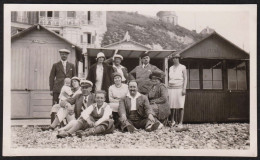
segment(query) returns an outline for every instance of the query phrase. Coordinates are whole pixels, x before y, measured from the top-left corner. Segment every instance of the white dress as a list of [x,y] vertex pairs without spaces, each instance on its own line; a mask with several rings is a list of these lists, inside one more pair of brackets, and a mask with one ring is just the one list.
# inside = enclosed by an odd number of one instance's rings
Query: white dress
[[184,81],[183,70],[186,70],[186,68],[184,65],[180,64],[177,67],[173,65],[173,66],[170,67],[169,72],[169,88],[168,86],[169,100],[170,108],[184,108],[185,96],[182,95],[182,89]]

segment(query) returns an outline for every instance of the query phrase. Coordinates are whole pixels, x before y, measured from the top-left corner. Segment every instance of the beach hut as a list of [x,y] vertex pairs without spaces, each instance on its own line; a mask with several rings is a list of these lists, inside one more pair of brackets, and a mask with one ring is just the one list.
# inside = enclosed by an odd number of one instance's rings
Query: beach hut
[[16,34],[11,37],[11,119],[20,118],[50,118],[50,111],[52,103],[52,97],[50,96],[49,85],[49,75],[51,70],[52,64],[58,62],[60,58],[58,50],[62,48],[65,48],[71,51],[71,54],[69,54],[68,61],[74,64],[77,69],[78,62],[82,60],[81,48],[75,45],[54,32],[42,26],[37,24],[32,26],[17,34]]
[[[173,53],[175,54],[179,53],[183,59],[181,59],[181,63],[187,67],[188,79],[187,94],[185,104],[185,109],[184,122],[249,122],[249,68],[249,54],[220,35],[216,32],[213,33],[183,50]],[[169,67],[173,64],[169,61]]]

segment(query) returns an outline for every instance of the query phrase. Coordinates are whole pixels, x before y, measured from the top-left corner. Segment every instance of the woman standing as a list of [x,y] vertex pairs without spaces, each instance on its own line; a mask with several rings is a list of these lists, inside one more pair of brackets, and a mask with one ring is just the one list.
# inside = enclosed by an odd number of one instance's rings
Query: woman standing
[[[91,66],[89,70],[89,73],[87,77],[87,80],[89,80],[93,83],[93,87],[92,91],[94,92],[96,91],[103,90],[107,92],[108,92],[108,89],[112,83],[113,82],[112,77],[113,70],[112,66],[108,65],[109,64],[104,63],[105,57],[104,53],[100,52],[99,52],[96,59],[97,61],[97,63]],[[107,98],[108,98],[107,94],[106,97]]]
[[168,101],[168,91],[166,87],[162,82],[162,74],[159,72],[154,72],[148,77],[150,78],[153,85],[151,89],[148,93],[148,97],[150,104],[152,107],[154,111],[156,116],[161,123],[163,123],[164,126],[165,124],[166,126],[168,117],[170,114],[170,107]]
[[174,118],[175,112],[176,114],[178,109],[179,113],[178,127],[183,129],[183,125],[184,107],[185,97],[186,93],[187,79],[187,74],[186,67],[179,62],[180,56],[181,55],[177,54],[172,57],[173,64],[174,65],[170,67],[169,72],[169,85],[168,89],[169,95],[169,102],[171,110],[171,122],[172,122],[171,126],[175,126],[176,122],[175,122]]
[[122,75],[120,73],[116,72],[114,73],[113,74],[114,82],[115,84],[109,87],[109,100],[110,104],[109,104],[113,112],[112,111],[114,122],[115,120],[115,127],[118,128],[119,124],[119,122],[118,117],[119,119],[118,111],[119,103],[120,99],[124,98],[127,95],[128,91],[128,85],[122,83]]

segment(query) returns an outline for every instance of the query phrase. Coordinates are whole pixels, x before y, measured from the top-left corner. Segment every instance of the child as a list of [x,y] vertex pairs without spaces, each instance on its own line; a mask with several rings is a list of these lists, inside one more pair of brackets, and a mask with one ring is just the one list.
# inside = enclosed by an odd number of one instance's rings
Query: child
[[59,96],[59,104],[60,102],[65,100],[73,95],[73,93],[70,86],[71,84],[71,79],[69,78],[65,78],[64,81],[64,86],[62,87],[61,92]]

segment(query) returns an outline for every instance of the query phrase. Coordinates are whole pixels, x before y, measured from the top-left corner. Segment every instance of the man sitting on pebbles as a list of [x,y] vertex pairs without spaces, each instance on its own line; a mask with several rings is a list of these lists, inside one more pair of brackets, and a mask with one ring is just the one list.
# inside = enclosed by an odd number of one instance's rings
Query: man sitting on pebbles
[[[114,129],[114,122],[112,118],[112,110],[109,105],[105,102],[106,92],[101,90],[102,91],[96,91],[95,98],[96,103],[93,104],[87,108],[82,112],[80,117],[76,120],[71,121],[68,125],[63,128],[60,129],[57,138],[64,138],[69,136],[73,136],[71,135],[76,132],[76,135],[81,138],[84,136],[96,135],[101,134],[105,134],[112,133]],[[70,105],[69,102],[68,105]]]
[[154,113],[153,110],[149,104],[149,102],[148,98],[144,95],[140,94],[137,90],[138,90],[137,83],[134,79],[129,82],[129,92],[126,97],[120,100],[118,114],[119,112],[119,120],[121,124],[121,128],[123,131],[127,131],[133,133],[136,128],[138,129],[142,128],[149,132],[162,128],[164,126],[154,117]]

